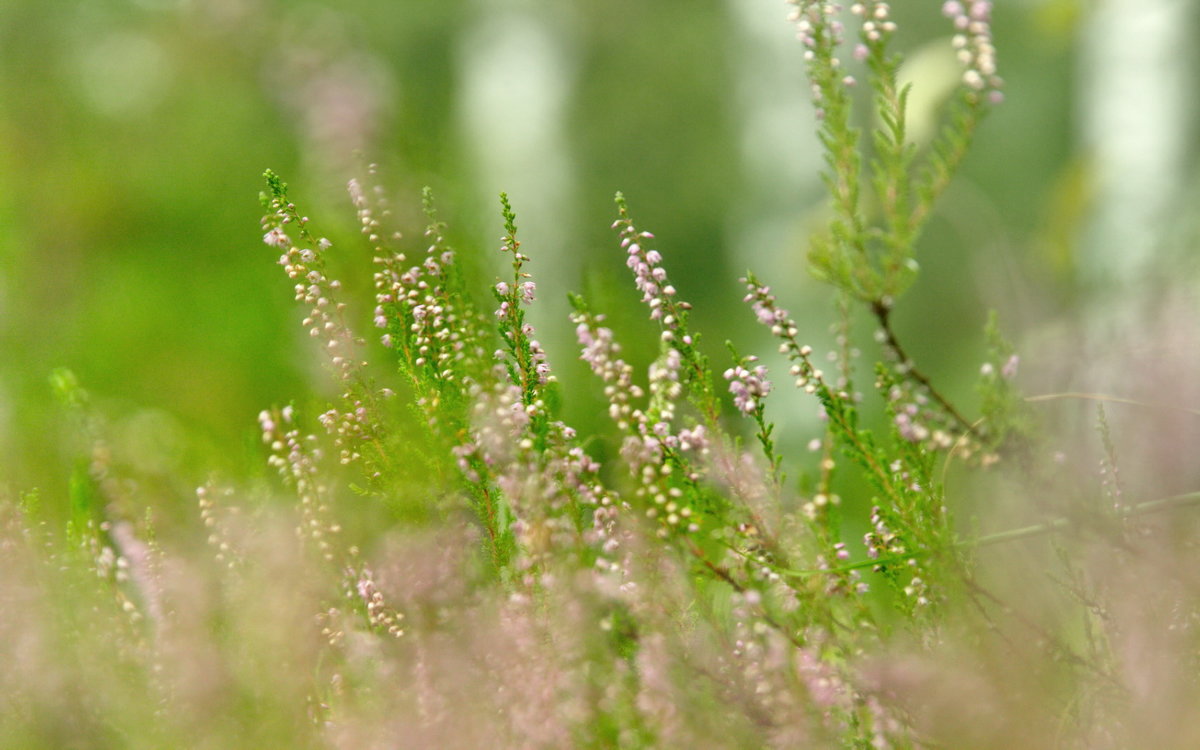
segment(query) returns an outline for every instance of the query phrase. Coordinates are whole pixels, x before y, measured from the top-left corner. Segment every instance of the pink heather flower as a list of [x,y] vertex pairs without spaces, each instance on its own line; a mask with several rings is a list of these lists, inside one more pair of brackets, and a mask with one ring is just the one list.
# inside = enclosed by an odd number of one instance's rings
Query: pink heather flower
[[[680,311],[688,309],[686,304],[675,301],[676,289],[668,283],[666,271],[661,265],[663,258],[657,250],[648,250],[641,244],[645,240],[654,238],[650,232],[639,232],[625,214],[623,209],[622,217],[615,222],[613,226],[620,229],[621,245],[627,252],[626,266],[634,272],[636,288],[643,293],[642,302],[650,307],[652,320],[659,321],[668,332],[678,330],[680,323]],[[664,335],[664,340],[672,340],[673,332],[671,336]]]
[[347,189],[354,205],[358,208],[362,209],[367,207],[367,202],[366,197],[360,182],[356,179],[350,179],[347,185]]
[[291,244],[290,238],[279,228],[275,227],[268,231],[263,238],[264,243],[270,246],[285,250],[289,248]]
[[530,280],[521,284],[520,292],[522,301],[526,304],[531,304],[534,300],[536,288],[536,284]]
[[709,440],[704,425],[699,424],[691,429],[681,429],[678,435],[678,445],[681,451],[695,451],[701,454],[708,452],[709,448]]
[[[767,369],[761,365],[749,370],[741,364],[725,371],[724,378],[730,382],[729,391],[733,394],[735,406],[745,414],[752,414],[759,406],[761,400],[767,396],[771,389],[771,383],[766,379]],[[747,361],[752,362],[757,358],[751,357]]]
[[993,95],[1002,86],[1002,81],[996,74],[996,50],[992,40],[990,21],[992,6],[991,0],[950,0],[942,6],[943,15],[951,20],[957,33],[953,40],[958,58],[966,67],[963,76],[964,84],[975,91],[989,91],[988,100],[997,103],[1002,97]]
[[1004,378],[1010,380],[1016,377],[1019,365],[1019,355],[1013,354],[1002,367],[1001,373]]

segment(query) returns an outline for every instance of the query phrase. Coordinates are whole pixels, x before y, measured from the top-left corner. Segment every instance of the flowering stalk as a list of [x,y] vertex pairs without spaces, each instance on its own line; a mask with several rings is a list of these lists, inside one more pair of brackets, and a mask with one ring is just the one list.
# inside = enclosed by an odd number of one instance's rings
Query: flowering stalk
[[735,362],[735,366],[726,370],[722,375],[729,383],[729,391],[733,396],[735,407],[745,415],[753,419],[757,427],[756,435],[769,466],[772,479],[777,491],[782,483],[781,467],[782,463],[782,456],[776,454],[772,436],[774,425],[766,421],[764,400],[771,390],[771,382],[766,379],[767,371],[765,366],[753,364],[758,360],[755,356],[739,357],[731,342],[727,342]]
[[[707,427],[711,430],[718,429],[719,405],[713,390],[707,359],[697,347],[698,334],[691,333],[686,324],[691,305],[677,298],[677,290],[670,282],[659,251],[645,247],[645,243],[655,237],[652,233],[637,230],[629,214],[623,194],[617,193],[616,198],[619,216],[611,227],[619,231],[622,247],[627,253],[626,265],[634,274],[636,287],[642,294],[642,302],[650,308],[650,318],[658,323],[661,329],[660,339],[663,343],[665,356],[670,360],[668,366],[677,359],[688,394],[701,413]],[[676,349],[678,355],[669,354],[670,349]]]
[[[382,442],[383,429],[377,416],[380,412],[377,402],[381,394],[373,389],[364,373],[366,362],[361,359],[365,341],[355,335],[345,320],[346,304],[338,300],[342,284],[327,275],[324,255],[333,245],[327,238],[315,236],[308,228],[309,218],[299,214],[295,205],[287,198],[287,185],[269,169],[265,175],[269,192],[262,195],[261,200],[268,213],[263,217],[264,243],[283,251],[278,262],[294,284],[295,300],[310,307],[302,322],[312,338],[322,341],[322,349],[342,388],[341,404],[321,415],[320,422],[333,438],[343,465],[363,459],[362,449],[370,448],[367,464],[369,474],[373,479],[382,476],[390,457]],[[295,243],[285,232],[290,229],[298,236]]]
[[508,353],[497,352],[497,358],[502,358],[511,382],[520,389],[522,402],[532,418],[530,430],[539,440],[545,440],[544,430],[547,422],[546,386],[554,380],[545,352],[538,341],[532,337],[535,329],[525,321],[524,307],[534,302],[536,287],[530,276],[523,268],[529,257],[520,251],[521,244],[517,237],[516,219],[506,193],[500,194],[505,231],[500,251],[512,255],[512,280],[498,282],[492,290],[499,305],[494,315],[498,318],[500,337]]

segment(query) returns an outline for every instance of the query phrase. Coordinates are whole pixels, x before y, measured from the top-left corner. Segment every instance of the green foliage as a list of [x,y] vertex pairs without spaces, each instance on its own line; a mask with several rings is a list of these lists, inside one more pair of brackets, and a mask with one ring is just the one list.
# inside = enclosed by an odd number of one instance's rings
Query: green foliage
[[[500,194],[501,246],[512,272],[492,285],[493,311],[483,312],[426,188],[422,240],[410,242],[373,166],[348,188],[372,270],[373,323],[388,364],[379,368],[334,268],[335,247],[296,206],[277,173],[265,172],[263,240],[277,256],[335,391],[263,410],[258,420],[271,483],[205,481],[198,490],[195,522],[165,534],[129,501],[138,473],[111,460],[95,408],[70,370],[54,371],[50,384],[87,445],[70,479],[64,535],[46,524],[39,492],[0,501],[0,639],[17,677],[0,676],[0,695],[18,710],[0,714],[0,731],[27,746],[358,747],[380,745],[543,747],[848,747],[1033,746],[1006,695],[1034,695],[1029,715],[1088,746],[1098,716],[1111,737],[1135,737],[1139,721],[1113,642],[1124,636],[1101,601],[1113,587],[1093,583],[1066,546],[1161,576],[1164,568],[1141,539],[1165,540],[1140,516],[1191,504],[1196,494],[1126,505],[1108,418],[1098,415],[1109,508],[985,536],[968,535],[946,481],[952,461],[973,476],[1044,469],[1041,429],[1015,385],[1019,359],[991,316],[977,419],[942,393],[909,356],[892,325],[893,309],[916,275],[917,240],[960,163],[995,88],[986,4],[978,5],[963,41],[970,63],[942,131],[925,154],[909,142],[889,7],[881,2],[854,4],[874,123],[865,142],[852,114],[854,85],[839,59],[843,26],[828,4],[795,0],[820,122],[831,217],[811,241],[811,270],[837,289],[835,365],[827,373],[774,293],[751,272],[742,280],[753,317],[768,329],[795,385],[824,421],[813,457],[789,455],[778,442],[769,368],[731,343],[723,394],[653,234],[637,227],[620,192],[613,229],[659,343],[645,373],[625,359],[615,333],[581,295],[569,295],[581,358],[600,382],[611,431],[584,435],[563,420],[564,394],[527,313],[537,290],[508,194]],[[1065,590],[1086,619],[1083,647],[1070,629],[1020,611],[979,574],[983,549],[1052,534],[1067,575]],[[871,393],[858,392],[852,331],[859,318],[876,327]],[[983,662],[1016,660],[1018,675],[993,666],[965,678],[944,650],[981,647]],[[1185,582],[1151,601],[1192,626],[1200,604]],[[940,681],[971,703],[939,724]],[[1000,722],[982,742],[970,710]],[[117,689],[88,687],[103,674]]]

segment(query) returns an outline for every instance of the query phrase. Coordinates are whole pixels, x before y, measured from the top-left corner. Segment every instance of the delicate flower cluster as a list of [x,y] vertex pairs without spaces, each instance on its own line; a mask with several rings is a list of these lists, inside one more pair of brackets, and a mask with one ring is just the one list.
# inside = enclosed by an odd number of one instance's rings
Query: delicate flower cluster
[[[534,281],[526,281],[516,285],[521,304],[530,305],[535,299],[536,285]],[[508,283],[503,281],[496,283],[495,288],[497,293],[502,296],[507,297],[514,287]],[[496,315],[498,318],[505,317],[499,310]],[[502,305],[502,309],[507,313],[507,305]]]
[[[286,250],[279,260],[289,278],[297,282],[294,286],[295,300],[311,307],[302,322],[312,337],[319,339],[338,378],[348,389],[341,395],[346,407],[331,409],[320,417],[320,422],[334,438],[341,462],[346,464],[361,458],[359,447],[373,436],[377,429],[370,411],[355,393],[361,387],[361,370],[366,364],[359,359],[363,340],[356,337],[344,320],[345,303],[335,300],[342,284],[325,273],[324,253],[332,246],[326,238],[314,239],[306,227],[308,219],[297,214],[294,205],[277,196],[271,203],[273,212],[263,218],[264,226],[270,227],[264,237],[266,244]],[[351,183],[351,190],[365,233],[378,228],[378,224],[366,207],[365,197],[357,183]],[[293,244],[282,228],[291,224],[298,225],[303,247]],[[379,242],[378,236],[371,233],[372,242]]]
[[[698,519],[693,518],[693,509],[685,502],[683,489],[671,485],[665,472],[671,468],[669,464],[661,463],[657,465],[645,463],[640,473],[641,484],[635,492],[646,506],[645,516],[650,519],[658,519],[661,525],[657,533],[661,538],[665,538],[674,530],[685,530],[691,533],[699,532]],[[622,455],[628,455],[625,450]]]
[[[1016,377],[1019,367],[1020,359],[1018,355],[1012,354],[1005,362],[1000,371],[1000,375],[1006,380],[1011,380]],[[985,377],[995,377],[995,367],[991,362],[985,362],[980,369],[980,374]]]
[[318,421],[334,439],[334,447],[338,450],[339,461],[343,464],[348,464],[361,458],[360,447],[373,438],[377,428],[369,410],[361,399],[354,398],[351,392],[342,393],[343,399],[350,402],[347,410],[332,408],[318,416]]
[[581,535],[597,554],[597,565],[611,570],[612,554],[619,546],[614,532],[616,495],[608,490],[599,478],[600,465],[576,444],[576,432],[561,421],[545,421],[549,411],[543,399],[525,404],[521,387],[510,380],[506,369],[499,364],[493,368],[490,389],[474,383],[469,394],[474,405],[466,440],[452,448],[461,472],[484,495],[499,489],[503,494],[512,517],[509,529],[518,544],[513,566],[524,573],[524,584],[534,586],[539,580],[537,573],[548,558],[578,543],[581,534],[576,525],[581,511],[592,514],[592,528]]
[[675,405],[684,391],[680,379],[680,371],[682,364],[682,355],[676,348],[667,346],[659,358],[652,363],[649,369],[649,388],[651,396],[651,403],[648,409],[648,420],[655,424],[652,429],[658,433],[668,432],[676,414]]
[[873,560],[878,559],[881,555],[903,555],[906,551],[897,534],[891,531],[885,519],[881,508],[876,506],[872,508],[870,519],[873,530],[864,534],[864,544],[867,549],[867,556]]
[[272,450],[267,464],[277,469],[284,481],[293,487],[300,502],[301,524],[297,531],[301,538],[313,544],[319,554],[327,561],[334,561],[334,552],[331,539],[342,531],[340,525],[331,520],[331,512],[326,500],[328,490],[319,477],[318,462],[321,455],[315,435],[302,436],[300,430],[294,426],[294,410],[289,406],[277,411],[261,411],[259,418],[263,442]]
[[[332,301],[336,291],[340,289],[340,282],[324,274],[324,264],[320,254],[332,246],[327,239],[320,238],[312,248],[303,248],[293,245],[277,226],[265,235],[264,241],[274,246],[286,246],[278,262],[294,282],[295,300],[310,306],[310,311],[302,322],[312,337],[320,339],[331,363],[340,379],[347,382],[353,378],[361,365],[355,347],[360,343],[342,319],[345,304]],[[286,224],[293,219],[286,214],[279,216],[279,221]]]
[[[284,251],[278,262],[294,282],[295,300],[311,306],[310,312],[303,322],[312,337],[322,339],[333,366],[342,380],[349,380],[359,364],[353,354],[354,337],[341,318],[344,304],[333,302],[333,293],[340,288],[340,282],[325,275],[323,253],[332,246],[327,238],[314,238],[307,228],[308,218],[299,215],[294,204],[287,202],[284,196],[285,186],[270,174],[269,180],[276,193],[269,203],[270,212],[261,219],[265,232],[262,240],[269,246]],[[301,239],[300,246],[284,231],[289,225],[294,226]]]
[[902,439],[915,443],[928,443],[930,448],[944,450],[950,448],[954,442],[952,434],[943,425],[947,417],[940,411],[928,408],[930,400],[923,393],[915,392],[905,384],[894,384],[887,394],[891,409],[894,413],[893,424]]
[[[684,492],[670,482],[674,464],[683,460],[681,452],[702,455],[708,450],[708,437],[702,425],[673,434],[670,422],[674,415],[671,397],[679,394],[678,372],[680,354],[670,347],[652,368],[651,389],[656,405],[648,411],[633,407],[633,399],[642,397],[643,389],[633,384],[633,367],[616,357],[619,347],[613,339],[611,330],[599,325],[601,317],[578,309],[572,317],[582,349],[581,357],[605,383],[605,395],[610,401],[610,415],[625,434],[621,450],[622,457],[639,483],[636,495],[645,502],[647,518],[659,518],[664,524],[659,533],[665,537],[671,528],[682,527],[694,531],[700,527],[691,519],[693,510],[681,502]],[[690,481],[699,479],[699,473],[688,471]],[[668,452],[674,457],[667,461]]]
[[881,0],[873,0],[869,2],[855,2],[850,7],[851,13],[863,19],[861,33],[865,43],[870,44],[881,42],[896,31],[896,23],[890,19],[890,4]]
[[914,574],[907,585],[903,588],[904,594],[912,598],[918,606],[923,606],[928,605],[930,601],[928,595],[929,591],[927,582],[918,575]]
[[[729,391],[733,395],[735,406],[743,413],[749,415],[761,409],[761,402],[769,393],[771,389],[771,382],[766,380],[767,368],[761,365],[755,366],[752,370],[747,368],[742,363],[732,368],[727,369],[724,373],[724,377],[729,383]],[[751,356],[746,359],[747,364],[756,361],[756,357]]]
[[[350,190],[363,225],[362,230],[375,245],[374,261],[378,269],[374,275],[375,296],[374,325],[386,331],[380,338],[385,346],[399,350],[407,367],[427,373],[437,380],[451,383],[461,379],[462,364],[470,355],[479,358],[479,351],[467,351],[467,314],[446,290],[446,273],[455,260],[454,252],[446,247],[440,223],[433,221],[424,234],[430,241],[421,264],[407,266],[405,253],[389,250],[381,243],[382,229],[380,221],[357,183],[352,180]],[[394,232],[391,236],[398,240],[400,233]],[[378,212],[386,214],[386,206]]]
[[[805,715],[811,708],[795,688],[797,667],[791,644],[786,643],[783,637],[769,625],[762,611],[762,595],[758,590],[749,589],[731,596],[733,627],[731,656],[741,678],[753,691],[753,699],[758,709],[774,717],[782,725],[803,726]],[[810,746],[811,738],[806,732],[774,738],[779,746]],[[822,705],[816,708],[822,711],[828,707]]]
[[355,586],[356,593],[367,609],[367,619],[371,626],[396,638],[402,637],[405,633],[402,623],[405,615],[389,607],[386,603],[383,596],[376,586],[370,568],[364,568],[358,576]]
[[543,403],[523,404],[521,388],[503,379],[503,371],[497,371],[496,386],[488,393],[481,385],[473,388],[474,402],[474,442],[482,452],[485,462],[490,465],[500,465],[515,459],[518,451],[530,451],[533,447],[533,440],[526,432],[533,418],[545,408]]
[[633,383],[633,367],[618,357],[620,345],[614,341],[612,329],[600,325],[604,316],[575,311],[570,319],[576,324],[576,337],[582,348],[581,358],[604,383],[604,394],[609,402],[609,414],[621,431],[630,430],[634,409],[632,401],[643,396],[641,387]]
[[953,41],[959,59],[966,67],[963,77],[963,83],[975,91],[988,92],[993,103],[998,103],[1001,98],[1000,89],[1003,83],[997,75],[996,50],[992,39],[990,22],[992,6],[991,0],[948,0],[943,4],[942,13],[952,21],[957,32]]
[[787,19],[797,25],[797,37],[805,48],[804,57],[809,67],[812,96],[818,119],[825,119],[827,96],[832,97],[834,106],[840,106],[836,101],[845,97],[844,91],[835,85],[838,80],[845,86],[852,86],[855,82],[852,76],[843,74],[837,51],[843,40],[845,28],[838,16],[842,9],[842,4],[813,0],[788,0],[788,4],[794,6]]
[[[870,2],[856,2],[850,6],[851,13],[862,19],[859,35],[861,41],[854,46],[853,57],[861,62],[875,55],[877,60],[886,56],[885,47],[898,27],[890,16],[890,4],[881,0],[874,0]],[[847,75],[843,80],[844,85],[854,85],[854,78]]]
[[[890,529],[880,507],[874,506],[870,518],[873,530],[864,535],[864,543],[867,548],[868,557],[877,561],[881,556],[902,556],[909,553],[899,535]],[[906,567],[913,572],[908,584],[903,587],[904,594],[912,599],[917,606],[924,606],[930,603],[928,583],[921,577],[916,558],[910,557],[905,560]],[[883,569],[882,563],[873,568],[877,572]]]
[[844,25],[837,18],[843,5],[822,0],[787,0],[788,5],[794,6],[787,19],[797,25],[797,37],[806,48],[806,59],[812,60],[814,55],[813,51],[821,47],[835,48],[841,43],[844,32]]
[[[637,289],[643,293],[642,302],[649,306],[651,319],[659,322],[663,328],[662,339],[669,342],[674,340],[683,323],[690,305],[675,299],[677,293],[675,287],[670,284],[666,271],[662,266],[662,256],[658,251],[644,248],[645,241],[655,237],[650,232],[639,232],[631,221],[622,203],[620,218],[613,223],[612,228],[619,230],[622,248],[627,252],[626,264],[634,273]],[[683,334],[682,341],[686,346],[693,343],[690,336]]]
[[[211,485],[203,485],[196,489],[201,521],[208,531],[207,543],[214,549],[217,562],[233,568],[241,561],[230,540],[228,531],[218,516],[218,507],[213,495],[219,491]],[[236,514],[237,508],[222,504],[226,513]],[[232,490],[226,489],[220,492],[226,498],[232,495]]]
[[[795,385],[810,394],[815,393],[819,387],[825,387],[823,372],[812,365],[810,358],[813,352],[810,346],[799,344],[796,339],[798,329],[786,310],[778,306],[775,296],[771,292],[770,287],[763,285],[752,276],[748,276],[739,280],[747,286],[748,292],[743,298],[744,302],[750,303],[757,320],[762,324],[770,327],[772,335],[780,339],[779,352],[786,355],[793,363],[788,373],[796,379]],[[839,391],[835,394],[842,398],[850,398],[844,391]]]
[[[368,198],[367,193],[359,179],[350,179],[347,184],[347,189],[359,220],[360,230],[371,245],[374,253],[381,254],[388,252],[389,245],[402,239],[402,233],[397,230],[387,230],[383,223],[392,216],[382,186],[376,185],[371,189],[372,197]],[[368,174],[372,179],[377,176],[377,165],[371,163],[368,167]],[[403,262],[402,255],[398,261]]]
[[[870,589],[869,584],[862,580],[861,573],[858,569],[844,570],[836,570],[831,568],[824,555],[819,555],[817,559],[817,569],[829,572],[825,587],[825,594],[831,596],[853,593],[861,595],[867,593]],[[838,542],[833,545],[834,556],[838,563],[846,563],[850,558],[850,553],[845,542]]]

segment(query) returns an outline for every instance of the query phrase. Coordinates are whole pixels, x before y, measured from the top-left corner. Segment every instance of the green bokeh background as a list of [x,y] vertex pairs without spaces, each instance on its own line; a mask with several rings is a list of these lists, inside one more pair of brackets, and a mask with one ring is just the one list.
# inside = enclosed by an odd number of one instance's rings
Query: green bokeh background
[[[348,288],[366,292],[370,265],[342,187],[358,167],[354,149],[379,162],[398,204],[415,207],[421,185],[433,186],[457,248],[478,253],[481,279],[491,278],[500,223],[493,195],[510,190],[546,306],[534,317],[566,386],[568,418],[586,428],[601,410],[574,353],[562,299],[569,290],[587,290],[610,314],[637,358],[653,346],[609,225],[614,191],[625,191],[638,224],[655,232],[681,294],[692,303],[719,372],[726,337],[746,353],[772,350],[741,303],[737,277],[749,264],[777,287],[816,344],[828,340],[831,295],[805,275],[805,231],[820,211],[819,165],[799,50],[782,2],[691,0],[468,2],[460,0],[285,2],[278,0],[6,0],[0,10],[0,471],[10,487],[62,488],[73,449],[46,382],[53,367],[71,367],[111,421],[116,448],[146,464],[138,468],[195,482],[211,468],[239,472],[253,462],[256,412],[325,387],[273,253],[260,242],[258,193],[266,166],[286,177],[298,202],[334,240]],[[1018,339],[1040,320],[1068,313],[1087,291],[1079,283],[1077,243],[1088,214],[1086,156],[1078,142],[1079,43],[1088,6],[1068,1],[997,3],[994,23],[1008,99],[983,125],[971,158],[922,243],[922,279],[900,306],[896,321],[915,358],[947,391],[970,402],[987,307],[998,307],[1005,327]],[[932,70],[945,74],[950,30],[935,2],[895,3],[901,49],[945,51]],[[776,417],[793,446],[811,438],[813,406],[780,392]],[[565,165],[556,176],[536,153],[538,127],[553,134],[553,158]],[[547,116],[530,125],[540,81],[556,87]],[[777,108],[755,119],[751,111],[766,104]]]

